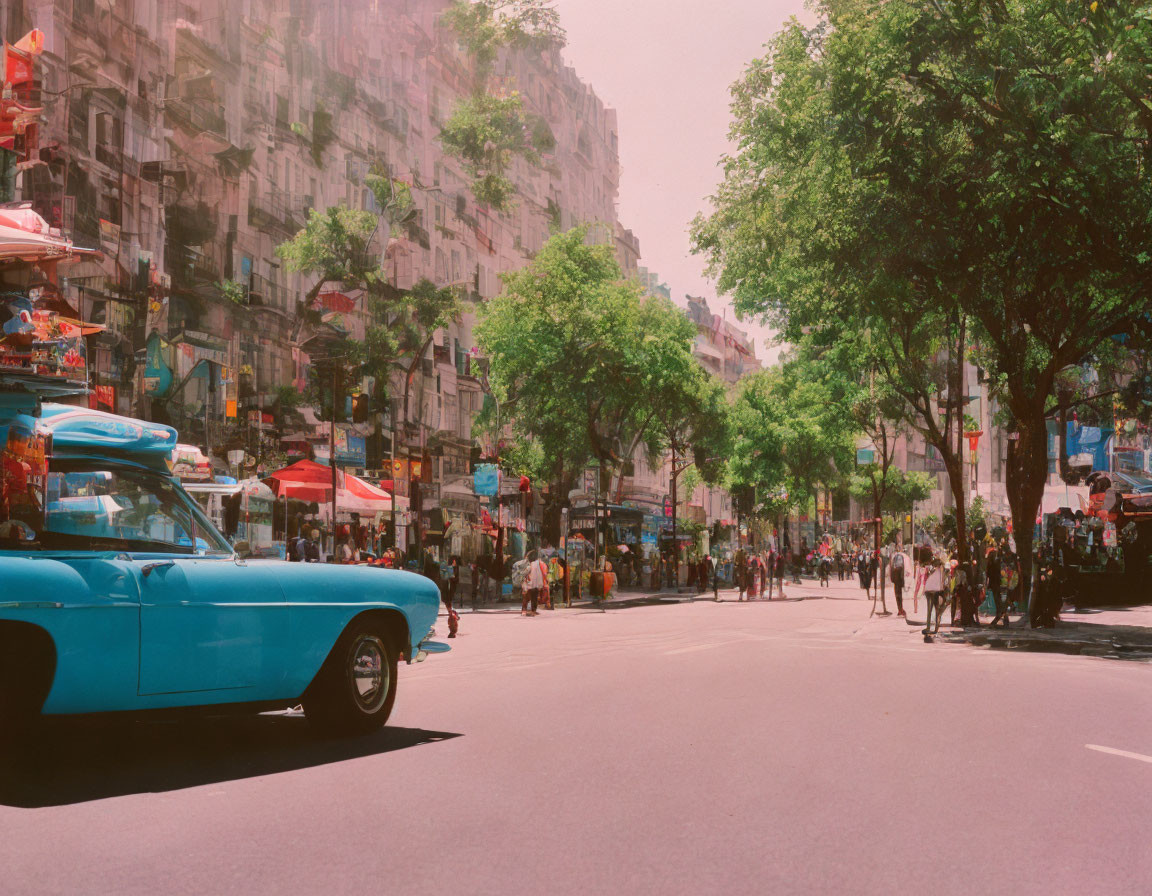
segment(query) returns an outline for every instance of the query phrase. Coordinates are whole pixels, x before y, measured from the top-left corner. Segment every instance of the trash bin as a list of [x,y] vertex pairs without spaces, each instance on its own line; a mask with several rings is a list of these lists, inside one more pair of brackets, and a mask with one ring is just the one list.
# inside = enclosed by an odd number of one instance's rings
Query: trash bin
[[590,575],[589,589],[590,595],[594,598],[604,598],[604,594],[605,574],[600,571],[592,571]]

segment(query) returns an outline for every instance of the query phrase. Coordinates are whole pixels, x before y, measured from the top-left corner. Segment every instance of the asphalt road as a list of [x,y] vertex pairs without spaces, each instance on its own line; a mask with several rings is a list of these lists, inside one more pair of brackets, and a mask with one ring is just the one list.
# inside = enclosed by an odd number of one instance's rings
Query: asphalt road
[[852,586],[834,586],[821,601],[682,604],[599,611],[562,610],[528,619],[505,613],[465,614],[453,652],[403,670],[392,725],[379,735],[345,742],[317,741],[298,716],[57,726],[39,750],[0,769],[0,889],[5,894],[491,893],[495,894],[932,893],[1148,893],[1152,876],[1152,727],[1147,710],[1152,668],[1142,663],[922,643],[916,630],[895,617],[871,618]]

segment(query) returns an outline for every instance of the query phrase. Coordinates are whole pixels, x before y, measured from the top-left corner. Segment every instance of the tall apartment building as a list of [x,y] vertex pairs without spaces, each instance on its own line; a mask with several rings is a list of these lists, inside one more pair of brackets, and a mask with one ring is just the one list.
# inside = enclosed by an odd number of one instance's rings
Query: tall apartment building
[[[0,18],[12,35],[37,26],[46,36],[40,66],[45,108],[39,161],[16,177],[15,198],[30,203],[78,244],[103,248],[103,259],[71,266],[64,294],[80,316],[108,328],[98,339],[91,369],[117,411],[205,422],[203,442],[266,419],[280,386],[303,387],[311,365],[299,346],[298,304],[315,284],[287,270],[274,250],[302,227],[310,210],[337,205],[376,210],[364,178],[373,167],[411,185],[416,212],[397,240],[382,232],[374,243],[394,288],[405,291],[422,278],[458,287],[473,305],[499,293],[499,274],[526,264],[554,230],[590,223],[597,238],[615,246],[624,271],[637,273],[640,243],[616,218],[620,171],[616,116],[556,51],[502,53],[492,74],[503,88],[519,90],[529,111],[545,123],[555,142],[538,167],[518,160],[509,174],[519,193],[512,209],[500,213],[475,201],[461,163],[445,155],[437,139],[442,123],[474,85],[474,68],[455,35],[437,24],[447,0],[2,0]],[[420,457],[432,452],[436,486],[466,476],[472,420],[483,402],[470,353],[474,313],[437,335],[416,376]],[[321,311],[354,335],[363,332],[366,298],[333,285],[321,291]],[[242,291],[220,289],[233,280]]]

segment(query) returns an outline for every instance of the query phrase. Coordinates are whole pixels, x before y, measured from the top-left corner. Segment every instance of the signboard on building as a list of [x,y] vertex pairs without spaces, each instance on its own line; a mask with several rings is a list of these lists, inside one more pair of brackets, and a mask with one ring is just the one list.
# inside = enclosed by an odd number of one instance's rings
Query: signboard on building
[[339,437],[337,441],[336,462],[338,466],[364,467],[366,463],[366,438],[346,434],[341,448]]
[[480,464],[476,466],[473,478],[473,490],[476,495],[491,497],[497,495],[498,481],[498,471],[496,466],[492,464]]
[[115,258],[119,250],[121,229],[120,226],[104,219],[99,219],[100,242],[103,252]]

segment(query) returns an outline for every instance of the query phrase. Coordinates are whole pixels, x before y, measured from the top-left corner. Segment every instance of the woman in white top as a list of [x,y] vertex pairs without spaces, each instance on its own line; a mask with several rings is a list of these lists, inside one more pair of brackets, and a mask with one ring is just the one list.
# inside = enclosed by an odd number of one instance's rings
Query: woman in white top
[[[944,606],[947,602],[947,597],[941,563],[939,557],[933,556],[926,567],[927,573],[924,583],[924,587],[927,609],[927,617],[926,626],[923,632],[926,642],[932,642],[934,634],[938,632]],[[935,616],[935,624],[933,627],[933,616]]]

